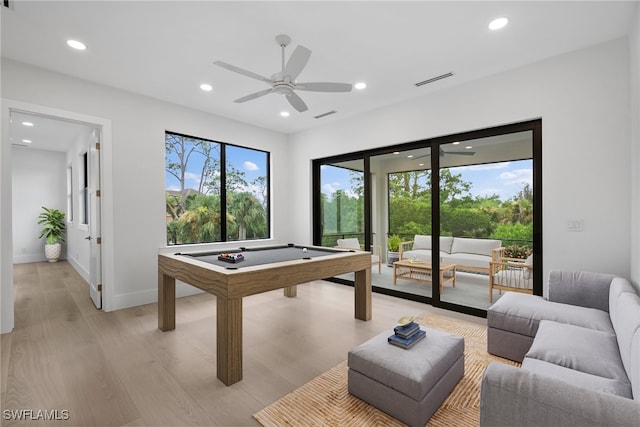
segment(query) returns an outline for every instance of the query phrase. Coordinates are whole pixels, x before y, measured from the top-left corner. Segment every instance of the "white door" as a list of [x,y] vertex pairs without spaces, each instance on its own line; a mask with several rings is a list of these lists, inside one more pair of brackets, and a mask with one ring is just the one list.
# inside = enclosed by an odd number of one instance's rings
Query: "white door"
[[102,309],[102,285],[101,252],[100,213],[101,209],[100,196],[100,140],[99,138],[100,130],[96,129],[94,133],[95,137],[95,141],[90,144],[89,155],[88,187],[89,207],[89,228],[90,254],[90,296],[97,309]]

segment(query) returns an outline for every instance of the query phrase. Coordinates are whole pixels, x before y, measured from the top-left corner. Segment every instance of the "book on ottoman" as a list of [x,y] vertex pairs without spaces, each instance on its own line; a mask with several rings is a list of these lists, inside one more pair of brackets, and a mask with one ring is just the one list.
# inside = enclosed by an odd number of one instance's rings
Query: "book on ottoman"
[[396,334],[392,335],[388,337],[388,342],[393,345],[406,349],[410,348],[426,336],[426,332],[424,330],[417,328],[419,329],[408,338],[404,338]]
[[399,325],[394,328],[394,333],[398,336],[402,338],[409,338],[418,331],[420,327],[418,323],[412,321],[405,325]]

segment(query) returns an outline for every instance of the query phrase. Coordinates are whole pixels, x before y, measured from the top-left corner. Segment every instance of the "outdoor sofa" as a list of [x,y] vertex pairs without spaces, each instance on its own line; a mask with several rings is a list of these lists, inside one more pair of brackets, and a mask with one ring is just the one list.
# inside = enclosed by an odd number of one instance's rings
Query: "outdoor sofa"
[[[502,244],[501,240],[440,236],[440,254],[441,262],[446,263],[456,264],[456,271],[468,271],[489,274],[491,261],[496,260],[500,253]],[[419,259],[427,262],[431,262],[432,250],[432,236],[415,234],[414,240],[401,243],[399,249],[399,259]]]
[[640,424],[640,297],[636,289],[624,278],[598,273],[553,271],[549,277],[548,300],[538,296],[512,292],[506,293],[488,309],[487,325],[488,353],[523,363],[520,367],[495,362],[488,365],[481,382],[480,411],[480,425],[485,427],[494,426],[635,426]]

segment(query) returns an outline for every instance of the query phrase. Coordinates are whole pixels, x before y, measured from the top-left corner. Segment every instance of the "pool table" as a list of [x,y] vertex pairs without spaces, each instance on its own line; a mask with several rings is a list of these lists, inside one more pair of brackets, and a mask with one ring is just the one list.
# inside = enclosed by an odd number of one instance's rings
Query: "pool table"
[[[283,245],[233,249],[224,251],[158,254],[158,328],[163,331],[175,330],[175,283],[176,279],[201,289],[216,296],[217,304],[216,316],[217,376],[226,386],[242,380],[242,339],[243,297],[284,287],[284,296],[296,297],[296,285],[355,271],[355,318],[367,321],[371,319],[371,254],[367,252],[341,249],[287,244]],[[242,253],[243,259],[236,262],[229,262],[218,259],[223,254],[239,257],[237,253]]]

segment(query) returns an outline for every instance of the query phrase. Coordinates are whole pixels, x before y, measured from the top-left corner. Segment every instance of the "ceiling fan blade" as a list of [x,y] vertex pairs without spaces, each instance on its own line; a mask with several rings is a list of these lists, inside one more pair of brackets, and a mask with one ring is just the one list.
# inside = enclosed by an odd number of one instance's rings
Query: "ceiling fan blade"
[[258,74],[252,72],[221,61],[214,61],[214,64],[226,69],[246,76],[252,78],[271,84],[273,84],[272,80]]
[[269,89],[264,90],[247,95],[236,100],[233,102],[240,103],[252,100],[268,94],[272,92],[273,92],[273,88],[269,88]]
[[299,112],[303,112],[307,110],[308,110],[308,108],[304,101],[294,92],[292,92],[286,95],[285,95],[290,104]]
[[306,83],[297,83],[295,87],[298,90],[314,91],[323,92],[350,92],[352,89],[352,84],[344,83],[318,82],[308,82]]
[[307,48],[303,46],[298,45],[290,57],[284,70],[283,76],[289,76],[292,82],[294,81],[302,71],[308,62],[312,52]]

